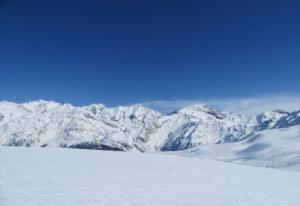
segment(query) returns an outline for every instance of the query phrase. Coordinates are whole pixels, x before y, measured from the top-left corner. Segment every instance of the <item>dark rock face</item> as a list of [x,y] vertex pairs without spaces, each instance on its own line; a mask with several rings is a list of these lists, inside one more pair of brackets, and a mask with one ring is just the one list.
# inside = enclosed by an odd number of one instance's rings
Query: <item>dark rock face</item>
[[84,142],[86,143],[82,143],[74,145],[68,146],[68,148],[82,149],[99,150],[116,151],[126,151],[118,147],[112,147],[114,146],[105,145],[100,143],[96,143]]
[[19,134],[15,133],[13,133],[11,137],[12,138],[10,138],[2,145],[7,146],[19,146],[28,147],[33,146],[39,143],[41,141],[37,138],[25,138]]
[[18,146],[29,147],[33,145],[34,145],[35,141],[34,140],[20,139],[9,139],[11,140],[7,142],[3,145],[6,146]]
[[184,124],[179,130],[174,133],[170,133],[166,142],[161,149],[161,151],[175,151],[187,149],[195,145],[192,144],[192,135],[195,131],[198,124],[194,122],[189,122],[191,123]]
[[283,128],[292,126],[300,124],[300,111],[294,111],[296,112],[289,113],[288,116],[284,117],[283,117],[277,121],[276,126],[275,124],[274,128]]

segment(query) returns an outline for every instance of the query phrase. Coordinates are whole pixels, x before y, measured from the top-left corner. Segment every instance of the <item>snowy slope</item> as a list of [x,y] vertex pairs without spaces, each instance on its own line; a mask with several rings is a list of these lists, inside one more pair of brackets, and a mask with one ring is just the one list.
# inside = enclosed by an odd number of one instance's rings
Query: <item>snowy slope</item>
[[237,142],[225,144],[218,144],[195,147],[187,150],[175,153],[176,155],[180,155],[192,157],[196,157],[219,160],[257,166],[277,168],[282,168],[300,171],[300,125],[285,128],[281,128],[265,130],[252,133],[243,140]]
[[128,205],[133,206],[162,206],[179,206],[183,205],[196,206],[252,206],[256,205],[267,206],[271,205],[282,206],[298,206],[300,201],[300,173],[244,166],[234,164],[174,156],[149,154],[100,151],[45,148],[22,148],[0,147],[0,206],[33,206],[37,205],[50,206],[97,206],[101,205],[122,206]]

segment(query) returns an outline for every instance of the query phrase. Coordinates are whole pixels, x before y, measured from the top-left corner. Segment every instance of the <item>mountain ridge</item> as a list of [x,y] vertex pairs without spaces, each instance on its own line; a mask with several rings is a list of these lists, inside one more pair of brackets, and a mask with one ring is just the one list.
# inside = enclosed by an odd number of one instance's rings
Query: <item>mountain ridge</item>
[[39,100],[19,104],[12,102],[4,101],[0,102],[0,144],[7,146],[46,146],[97,149],[108,149],[124,151],[132,150],[147,151],[173,151],[187,149],[199,145],[207,144],[224,143],[238,141],[251,132],[283,127],[300,124],[300,111],[290,112],[279,110],[263,113],[255,117],[249,117],[244,115],[221,111],[204,104],[194,104],[179,109],[170,114],[163,114],[140,104],[108,108],[102,104],[95,104],[79,107],[68,104],[63,104],[52,101]]

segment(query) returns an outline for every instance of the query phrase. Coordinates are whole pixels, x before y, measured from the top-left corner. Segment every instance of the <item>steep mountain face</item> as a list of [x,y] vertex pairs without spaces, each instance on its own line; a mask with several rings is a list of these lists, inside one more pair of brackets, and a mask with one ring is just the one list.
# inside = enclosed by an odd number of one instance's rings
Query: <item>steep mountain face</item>
[[275,111],[267,112],[266,112],[258,116],[257,117],[257,129],[259,130],[272,129],[279,128],[283,128],[292,126],[300,124],[300,111],[288,112],[281,110],[273,110]]
[[10,102],[0,102],[0,145],[11,146],[26,146],[59,147],[125,151],[131,150],[146,151],[174,151],[181,150],[201,145],[209,145],[240,141],[250,136],[259,131],[280,128],[284,128],[300,124],[300,111],[290,113],[279,110],[264,113],[256,117],[252,118],[221,111],[211,108],[206,105],[193,105],[186,107],[167,115],[162,114],[140,105],[136,105],[125,107],[108,108],[100,104],[95,104],[83,107],[75,107],[69,104],[60,104],[55,102],[39,101],[35,101],[22,104],[18,104]]
[[116,150],[129,150],[135,148],[135,144],[141,147],[144,146],[138,142],[147,142],[147,136],[143,136],[141,133],[146,134],[153,124],[153,120],[159,117],[159,113],[138,105],[128,107],[106,108],[102,105],[92,105],[84,107],[76,107],[66,104],[62,105],[54,102],[37,101],[23,104],[16,104],[8,102],[2,102],[0,105],[0,112],[3,117],[0,123],[0,140],[2,145],[13,146],[38,146],[61,147]]
[[173,113],[168,117],[172,123],[171,129],[170,127],[166,140],[162,146],[160,150],[167,151],[171,150],[173,151],[180,150],[203,144],[209,144],[213,143],[226,141],[233,136],[237,138],[244,134],[249,126],[250,121],[247,117],[226,112],[222,112],[211,108],[206,105],[192,105],[181,109]]

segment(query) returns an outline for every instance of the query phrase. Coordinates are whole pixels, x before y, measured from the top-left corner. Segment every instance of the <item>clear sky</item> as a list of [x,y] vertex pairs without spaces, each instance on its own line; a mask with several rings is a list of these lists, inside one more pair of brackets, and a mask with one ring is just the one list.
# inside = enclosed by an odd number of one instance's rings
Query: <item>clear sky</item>
[[100,102],[110,106],[160,100],[186,100],[209,99],[238,98],[258,96],[277,93],[300,93],[300,1],[296,0],[210,0],[202,1],[152,0],[146,1],[140,0],[132,1],[122,0],[118,1],[110,0],[0,0],[0,99],[21,102],[38,99],[52,100],[80,105]]

